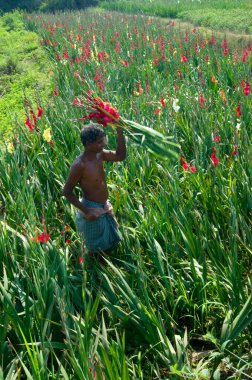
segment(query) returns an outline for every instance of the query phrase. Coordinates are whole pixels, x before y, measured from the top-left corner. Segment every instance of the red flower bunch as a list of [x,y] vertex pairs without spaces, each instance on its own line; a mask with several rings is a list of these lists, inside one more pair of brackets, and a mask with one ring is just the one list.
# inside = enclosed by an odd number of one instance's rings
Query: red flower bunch
[[[78,120],[92,120],[99,124],[103,125],[105,127],[109,124],[115,124],[124,128],[129,137],[139,145],[143,145],[151,152],[159,156],[160,158],[165,159],[168,157],[177,157],[177,150],[179,146],[175,142],[171,141],[174,137],[170,136],[166,136],[152,128],[142,125],[130,120],[127,120],[120,116],[118,110],[110,105],[111,104],[92,94],[92,90],[88,90],[83,101],[82,105],[80,101],[71,103],[76,107],[83,106],[90,114],[83,116]],[[160,108],[158,112],[160,113]]]
[[35,113],[27,101],[25,101],[25,105],[30,108],[29,112],[31,116],[30,117],[27,111],[26,115],[26,119],[25,123],[28,127],[31,132],[35,127],[38,120],[38,118],[40,118],[44,112],[44,110],[40,107],[39,106],[37,112],[36,116]]
[[242,116],[241,115],[240,103],[236,108],[236,116],[238,117]]
[[249,95],[250,91],[250,86],[249,82],[246,82],[246,85],[245,83],[243,87],[244,91],[244,95],[247,96]]
[[107,102],[105,102],[98,97],[94,97],[88,96],[87,95],[88,107],[92,112],[88,113],[90,114],[81,118],[82,119],[95,120],[98,124],[102,124],[105,128],[108,124],[113,123],[118,123],[119,121],[119,115],[118,111]]
[[38,242],[43,243],[47,243],[49,241],[50,237],[50,235],[48,233],[44,232],[42,232],[42,233],[34,238],[35,241]]
[[190,171],[194,173],[196,172],[196,168],[195,167],[190,165],[190,164],[186,162],[183,156],[182,155],[180,159],[181,159],[182,166],[185,170]]
[[215,168],[218,164],[220,160],[218,159],[215,152],[211,154],[211,160],[213,164],[213,165]]

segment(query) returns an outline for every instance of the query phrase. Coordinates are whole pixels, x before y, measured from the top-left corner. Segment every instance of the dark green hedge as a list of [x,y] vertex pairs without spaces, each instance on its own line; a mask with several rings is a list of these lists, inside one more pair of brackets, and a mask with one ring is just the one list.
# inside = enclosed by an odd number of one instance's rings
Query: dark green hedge
[[1,12],[7,12],[17,8],[29,11],[38,10],[48,11],[52,11],[68,9],[83,9],[87,7],[94,6],[98,4],[98,0],[11,0],[7,1],[3,0],[0,0],[0,8]]

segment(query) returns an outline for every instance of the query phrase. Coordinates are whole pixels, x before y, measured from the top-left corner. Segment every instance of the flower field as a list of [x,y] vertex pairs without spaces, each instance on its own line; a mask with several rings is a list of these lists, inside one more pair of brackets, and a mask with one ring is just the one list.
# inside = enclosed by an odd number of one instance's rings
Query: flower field
[[[1,346],[0,377],[10,380],[19,379],[104,379],[108,380],[147,379],[252,379],[251,324],[252,320],[251,255],[252,238],[251,225],[251,121],[252,113],[251,90],[251,44],[230,46],[225,38],[203,35],[195,28],[183,32],[178,29],[175,21],[123,14],[88,10],[84,12],[26,15],[25,21],[28,29],[38,34],[38,42],[50,59],[51,94],[49,98],[24,98],[24,119],[15,126],[13,140],[8,140],[1,152],[0,198],[0,245],[1,279],[0,338]],[[86,109],[84,100],[87,93],[113,105],[125,122],[128,155],[125,162],[106,165],[110,198],[119,222],[123,240],[105,267],[88,265],[75,225],[75,210],[61,194],[72,162],[82,151],[79,133],[90,111]],[[162,150],[158,153],[155,136],[162,137],[176,153],[165,156]],[[110,149],[115,147],[115,132],[112,124],[105,123]],[[133,122],[139,124],[139,131],[132,129]]]

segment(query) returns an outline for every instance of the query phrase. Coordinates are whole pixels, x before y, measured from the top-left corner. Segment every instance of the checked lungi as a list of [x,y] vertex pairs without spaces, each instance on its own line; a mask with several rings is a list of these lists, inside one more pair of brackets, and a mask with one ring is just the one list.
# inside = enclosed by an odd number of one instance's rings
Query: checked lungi
[[[80,234],[83,239],[87,249],[90,252],[99,252],[108,250],[114,247],[121,240],[121,236],[117,226],[117,223],[113,213],[107,213],[102,215],[94,220],[87,220],[79,210],[76,216],[76,223]],[[105,203],[101,203],[90,201],[86,199],[82,199],[81,202],[88,208],[100,208],[104,209],[109,201]]]

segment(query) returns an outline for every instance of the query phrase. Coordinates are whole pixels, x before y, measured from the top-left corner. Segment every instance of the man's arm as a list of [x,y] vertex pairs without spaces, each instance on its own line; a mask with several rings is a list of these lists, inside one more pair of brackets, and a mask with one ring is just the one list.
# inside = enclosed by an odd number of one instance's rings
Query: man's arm
[[77,196],[73,193],[74,188],[78,183],[80,179],[82,172],[83,168],[82,164],[78,163],[74,163],[71,168],[69,176],[63,189],[63,194],[69,201],[72,204],[80,210],[81,210],[87,220],[94,220],[100,216],[105,213],[105,211],[101,209],[94,209],[88,208],[80,202]]
[[110,161],[114,162],[119,161],[123,161],[126,157],[126,148],[125,139],[123,131],[123,128],[119,127],[117,127],[117,147],[116,151],[103,150],[103,154],[102,157],[104,161]]

